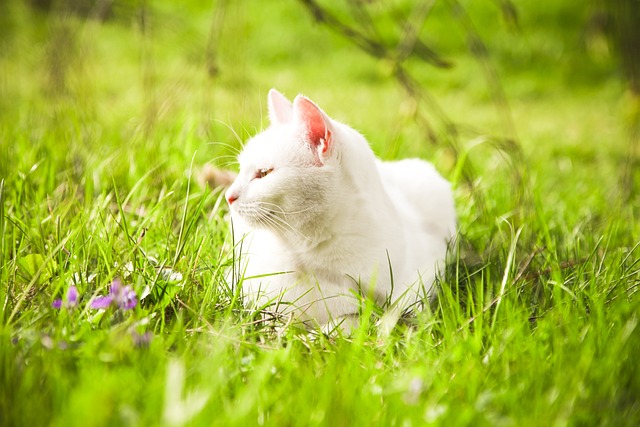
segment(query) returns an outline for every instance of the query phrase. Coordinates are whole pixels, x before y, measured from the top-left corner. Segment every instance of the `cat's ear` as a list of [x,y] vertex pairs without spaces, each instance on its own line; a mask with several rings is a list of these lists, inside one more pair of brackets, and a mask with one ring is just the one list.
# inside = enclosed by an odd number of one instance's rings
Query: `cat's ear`
[[268,94],[268,110],[270,122],[273,124],[284,124],[290,122],[292,118],[293,105],[283,94],[272,88]]
[[333,139],[330,120],[321,109],[310,100],[302,95],[298,95],[294,100],[293,109],[294,123],[298,126],[303,137],[312,147],[320,163],[324,163],[324,161],[331,153],[333,146]]

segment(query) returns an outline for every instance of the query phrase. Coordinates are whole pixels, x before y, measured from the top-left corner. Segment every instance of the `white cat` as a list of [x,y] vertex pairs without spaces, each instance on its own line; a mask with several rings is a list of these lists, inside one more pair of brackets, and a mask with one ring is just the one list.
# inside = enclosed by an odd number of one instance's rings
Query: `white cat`
[[428,163],[417,158],[385,163],[377,159],[363,136],[353,129],[330,118],[308,98],[298,95],[292,103],[273,88],[267,97],[271,126],[248,141],[239,157],[240,172],[225,194],[230,207],[238,262],[236,270],[244,278],[241,283],[245,300],[253,308],[292,315],[309,326],[331,327],[340,324],[346,331],[357,323],[360,295],[372,297],[378,304],[386,304],[399,312],[435,294],[434,283],[436,272],[443,267],[448,243],[456,233],[456,216],[450,184]]

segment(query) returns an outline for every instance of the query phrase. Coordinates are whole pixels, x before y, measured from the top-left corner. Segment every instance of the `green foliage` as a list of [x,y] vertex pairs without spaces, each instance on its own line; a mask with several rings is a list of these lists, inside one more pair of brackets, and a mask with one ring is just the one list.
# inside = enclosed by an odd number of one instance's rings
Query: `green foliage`
[[[640,267],[639,194],[623,197],[619,184],[628,149],[624,130],[621,74],[596,33],[583,38],[589,13],[567,1],[517,2],[518,20],[503,20],[504,2],[437,2],[420,35],[452,68],[437,68],[409,59],[407,69],[459,126],[459,156],[452,158],[445,144],[428,142],[417,119],[419,108],[395,83],[389,62],[371,57],[313,20],[299,2],[127,2],[86,2],[90,8],[69,8],[75,2],[3,2],[0,6],[0,390],[0,425],[584,425],[637,425],[640,421],[640,334],[638,330]],[[265,96],[272,85],[291,97],[301,91],[320,103],[330,114],[362,131],[382,158],[418,156],[432,160],[455,184],[461,232],[435,304],[416,316],[403,319],[387,338],[377,335],[378,308],[365,305],[363,325],[350,337],[333,338],[274,328],[246,310],[225,274],[232,263],[223,197],[198,183],[199,171],[208,161],[230,168],[241,143],[265,125]],[[460,26],[450,5],[464,5],[500,77],[523,155],[515,159],[492,143],[505,130],[481,61],[468,52],[468,27]],[[413,2],[367,2],[386,42],[396,40],[397,17],[405,16]],[[134,288],[140,300],[134,309],[91,310],[91,302],[108,291],[115,278]],[[78,306],[53,309],[53,300],[64,297],[73,284],[79,291]],[[462,180],[463,162],[473,162],[476,176],[472,186]],[[522,171],[523,182],[515,182],[513,167]],[[349,9],[337,9],[338,17],[349,16]]]

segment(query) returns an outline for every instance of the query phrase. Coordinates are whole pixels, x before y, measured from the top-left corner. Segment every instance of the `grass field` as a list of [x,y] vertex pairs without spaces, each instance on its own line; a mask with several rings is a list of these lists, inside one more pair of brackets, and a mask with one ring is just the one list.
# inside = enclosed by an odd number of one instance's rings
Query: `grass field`
[[[0,426],[175,425],[399,425],[491,426],[640,425],[640,293],[640,195],[620,185],[629,150],[628,122],[630,103],[620,71],[602,36],[588,32],[589,8],[579,9],[569,1],[519,2],[519,30],[508,26],[494,2],[463,2],[485,43],[509,104],[509,114],[497,107],[482,64],[469,54],[464,27],[457,25],[447,1],[438,2],[423,31],[425,40],[455,65],[446,71],[412,61],[407,68],[463,131],[459,139],[461,156],[453,156],[445,143],[429,143],[414,118],[416,109],[393,78],[389,63],[369,57],[350,42],[313,21],[300,2],[243,0],[202,5],[198,2],[115,2],[108,20],[86,18],[86,12],[43,11],[14,0],[0,6]],[[198,183],[199,171],[208,163],[234,168],[232,157],[243,141],[266,125],[266,93],[271,86],[291,97],[302,91],[332,115],[365,133],[380,158],[418,156],[432,161],[455,185],[460,230],[459,251],[452,255],[437,303],[428,311],[400,323],[388,338],[377,336],[375,307],[364,307],[363,325],[349,338],[314,337],[292,330],[278,334],[243,309],[236,286],[224,280],[231,258],[223,197]],[[138,302],[134,308],[91,309],[92,301],[107,294],[114,279],[135,290]],[[491,144],[492,136],[503,134],[511,121],[523,155],[498,150]],[[465,161],[475,166],[472,186],[460,177]],[[71,284],[79,291],[77,303],[68,299]]]

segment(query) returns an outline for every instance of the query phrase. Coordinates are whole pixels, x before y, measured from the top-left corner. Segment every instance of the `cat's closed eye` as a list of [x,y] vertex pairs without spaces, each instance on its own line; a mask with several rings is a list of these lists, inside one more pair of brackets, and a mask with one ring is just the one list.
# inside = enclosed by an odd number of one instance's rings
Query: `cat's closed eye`
[[263,178],[273,171],[273,168],[263,168],[259,170],[258,170],[256,174],[256,178]]

